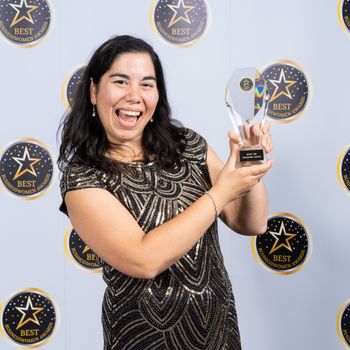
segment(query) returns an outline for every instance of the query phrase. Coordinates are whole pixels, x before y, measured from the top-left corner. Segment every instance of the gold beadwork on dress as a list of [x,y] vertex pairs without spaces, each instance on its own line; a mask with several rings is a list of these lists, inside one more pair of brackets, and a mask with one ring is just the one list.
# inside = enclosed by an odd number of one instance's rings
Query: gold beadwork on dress
[[[229,278],[225,268],[220,248],[216,221],[189,252],[176,263],[151,280],[133,278],[122,273],[103,262],[103,277],[107,285],[103,303],[102,316],[105,344],[105,349],[127,349],[140,350],[144,349],[195,350],[240,350],[241,348],[233,295]],[[85,165],[70,165],[64,171],[61,182],[62,195],[72,189],[94,187],[107,189],[126,207],[146,233],[182,212],[211,187],[209,174],[206,162],[207,145],[205,140],[191,130],[186,129],[187,146],[181,157],[181,166],[165,168],[155,163],[142,164],[120,164],[120,170],[112,175]],[[64,201],[60,209],[66,213]]]

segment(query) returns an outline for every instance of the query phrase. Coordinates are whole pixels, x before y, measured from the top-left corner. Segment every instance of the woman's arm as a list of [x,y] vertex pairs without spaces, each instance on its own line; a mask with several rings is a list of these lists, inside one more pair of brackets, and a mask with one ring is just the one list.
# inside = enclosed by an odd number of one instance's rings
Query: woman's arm
[[188,252],[213,222],[215,218],[214,206],[208,195],[204,195],[178,216],[145,234],[134,218],[122,204],[119,200],[106,190],[94,188],[68,191],[65,198],[69,216],[73,226],[83,240],[96,254],[110,265],[122,272],[133,277],[142,278],[152,278],[173,264]]
[[[268,213],[268,196],[263,181],[259,181],[249,192],[226,205],[220,215],[220,217],[225,223],[225,224],[236,232],[246,235],[256,235],[265,233],[267,228]],[[207,160],[209,171],[212,183],[215,184],[220,173],[223,169],[224,165],[214,151],[209,147],[208,149]],[[263,137],[262,144],[266,153],[270,153],[272,149],[272,143],[270,138],[268,125],[265,126],[264,133],[265,137]],[[238,144],[238,138],[234,133],[230,133],[230,145]],[[270,160],[266,163],[268,166],[268,171],[272,164],[272,161]]]
[[216,180],[210,191],[211,195],[215,202],[215,206],[208,194],[204,194],[183,212],[167,222],[162,224],[145,234],[134,218],[120,202],[112,194],[105,190],[96,188],[82,189],[66,192],[65,199],[69,216],[73,226],[83,240],[94,252],[111,266],[128,275],[140,278],[152,278],[172,265],[188,252],[215,220],[215,208],[219,214],[227,204],[251,190],[271,166],[264,164],[235,169],[237,145],[233,145],[229,159],[216,176]]
[[[220,217],[225,224],[237,233],[248,235],[256,235],[266,233],[266,228],[268,213],[268,200],[267,195],[263,181],[259,181],[248,193],[227,204],[221,212]],[[219,158],[209,146],[208,151],[207,159],[211,180],[214,185],[218,176],[223,167],[223,164]]]

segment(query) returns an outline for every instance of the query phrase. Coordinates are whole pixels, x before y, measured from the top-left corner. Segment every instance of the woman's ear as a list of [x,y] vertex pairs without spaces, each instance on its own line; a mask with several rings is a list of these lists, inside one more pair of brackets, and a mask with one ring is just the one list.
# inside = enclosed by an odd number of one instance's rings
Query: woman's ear
[[90,100],[92,104],[96,105],[96,98],[97,88],[91,77],[90,80]]

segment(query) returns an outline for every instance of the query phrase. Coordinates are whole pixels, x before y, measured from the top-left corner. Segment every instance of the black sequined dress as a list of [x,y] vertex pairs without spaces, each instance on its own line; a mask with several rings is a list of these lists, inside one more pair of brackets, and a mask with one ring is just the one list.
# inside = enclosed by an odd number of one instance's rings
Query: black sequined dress
[[[103,263],[103,277],[107,285],[102,308],[102,319],[104,334],[105,350],[193,350],[241,350],[234,299],[230,282],[223,260],[219,245],[216,221],[189,252],[176,263],[153,279],[141,279],[130,277]],[[186,129],[187,147],[182,157],[181,166],[165,169],[156,164],[123,164],[119,173],[112,175],[90,167],[70,164],[64,171],[61,182],[62,196],[69,190],[93,187],[106,189],[118,198],[121,203],[129,210],[146,233],[155,227],[171,219],[188,207],[211,186],[206,160],[207,144],[203,138],[191,130]],[[60,209],[66,213],[64,201]]]

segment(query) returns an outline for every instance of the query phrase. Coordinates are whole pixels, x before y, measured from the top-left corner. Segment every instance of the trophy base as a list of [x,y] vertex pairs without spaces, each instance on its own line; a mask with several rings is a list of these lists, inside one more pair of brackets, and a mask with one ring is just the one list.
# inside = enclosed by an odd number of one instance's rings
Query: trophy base
[[265,159],[265,154],[263,148],[259,145],[255,145],[257,146],[240,146],[239,149],[239,161],[241,162],[245,162],[254,161],[263,162]]

